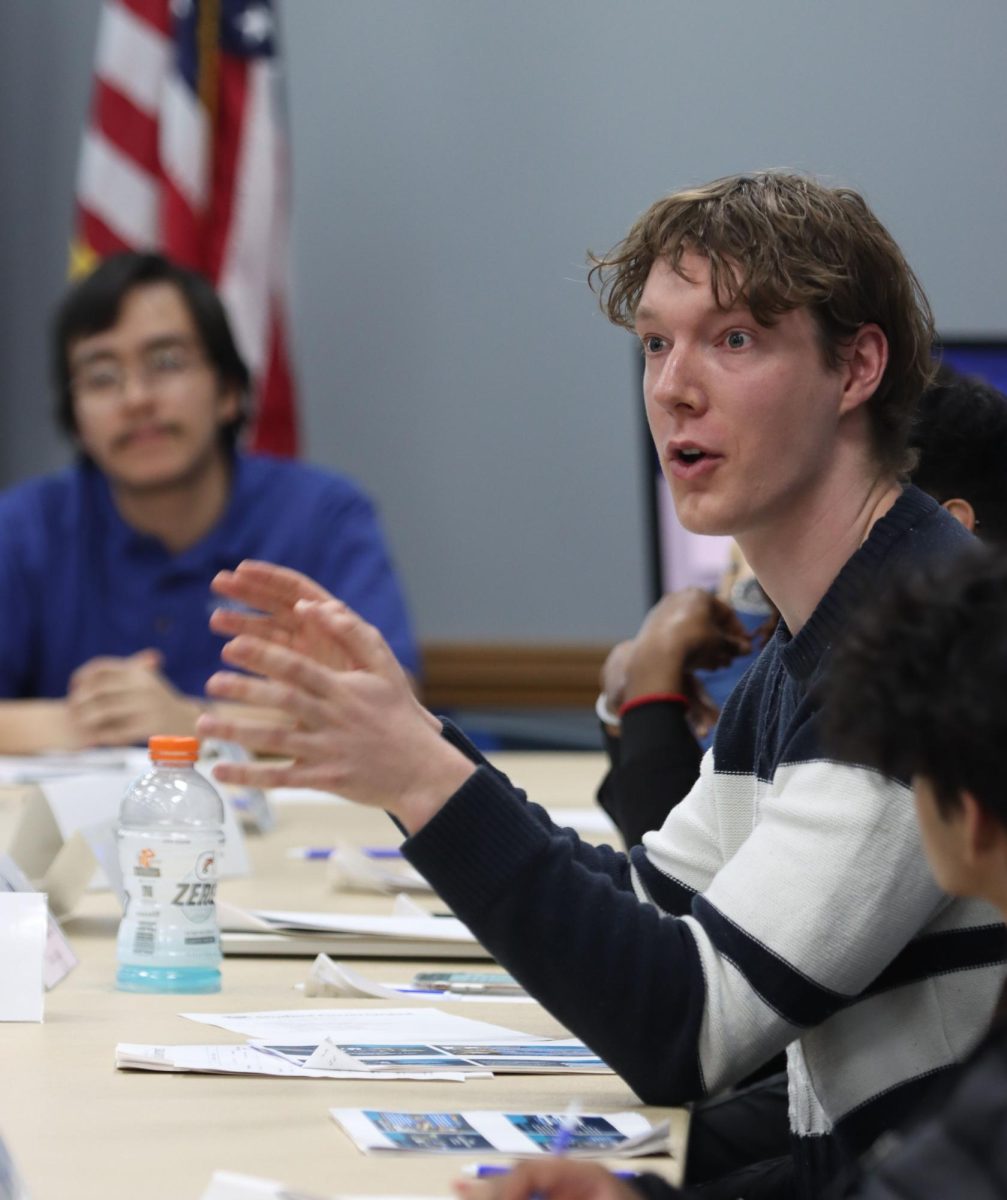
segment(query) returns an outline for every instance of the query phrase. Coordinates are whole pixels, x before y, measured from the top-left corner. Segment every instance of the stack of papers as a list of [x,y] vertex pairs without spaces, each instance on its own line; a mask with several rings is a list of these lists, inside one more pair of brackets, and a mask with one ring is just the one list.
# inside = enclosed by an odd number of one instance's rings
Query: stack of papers
[[185,1018],[245,1035],[249,1040],[245,1045],[186,1045],[176,1046],[121,1044],[116,1047],[115,1064],[120,1069],[266,1075],[309,1078],[460,1079],[500,1073],[609,1073],[609,1068],[581,1043],[571,1039],[541,1039],[513,1029],[450,1014],[437,1009],[394,1008],[361,1010],[315,1010],[225,1014],[185,1013]]
[[[368,1076],[358,1068],[348,1070],[312,1068],[304,1065],[305,1055],[295,1056],[295,1047],[262,1044],[232,1045],[181,1045],[163,1046],[119,1043],[115,1051],[115,1067],[121,1070],[142,1070],[178,1073],[235,1074],[295,1078],[336,1079],[359,1079]],[[406,1069],[382,1074],[381,1078],[418,1081],[462,1082],[471,1077],[489,1077],[490,1072],[472,1067],[463,1071]]]
[[329,1113],[363,1153],[394,1151],[418,1151],[428,1153],[499,1153],[511,1156],[535,1156],[548,1153],[562,1125],[567,1134],[565,1153],[572,1157],[625,1157],[669,1153],[670,1122],[652,1126],[640,1113],[626,1112],[603,1115],[582,1115],[572,1125],[565,1114],[520,1114],[486,1111],[413,1113],[333,1108]]
[[351,957],[466,959],[489,958],[488,954],[465,925],[454,917],[437,917],[413,911],[401,916],[401,908],[387,915],[261,910],[244,910],[218,900],[217,909],[221,932],[221,944],[224,954],[313,956],[322,953]]

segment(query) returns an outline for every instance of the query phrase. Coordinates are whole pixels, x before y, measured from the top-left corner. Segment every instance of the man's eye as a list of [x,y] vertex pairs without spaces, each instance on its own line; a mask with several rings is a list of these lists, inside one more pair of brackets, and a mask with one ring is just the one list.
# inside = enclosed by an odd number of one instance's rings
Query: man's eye
[[739,330],[732,330],[725,336],[725,344],[731,349],[740,349],[745,347],[750,341],[750,336],[746,332]]
[[186,370],[188,363],[187,357],[183,351],[175,349],[166,349],[157,352],[150,357],[147,364],[147,369],[157,375],[171,375]]
[[653,354],[658,353],[665,347],[665,340],[654,335],[641,338],[644,352],[648,354]]
[[80,373],[77,379],[77,385],[82,390],[93,392],[101,392],[114,390],[120,386],[122,378],[120,371],[112,367],[103,367],[84,371]]

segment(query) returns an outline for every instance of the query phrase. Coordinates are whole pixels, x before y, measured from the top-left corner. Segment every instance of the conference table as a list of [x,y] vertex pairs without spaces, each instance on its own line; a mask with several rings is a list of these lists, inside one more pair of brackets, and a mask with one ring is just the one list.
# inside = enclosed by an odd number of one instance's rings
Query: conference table
[[[644,1107],[616,1075],[514,1075],[455,1082],[296,1079],[115,1070],[113,1059],[116,1043],[187,1044],[242,1041],[235,1033],[181,1019],[181,1011],[224,1013],[387,1004],[395,1002],[307,997],[296,986],[307,978],[311,958],[226,957],[221,992],[210,996],[136,995],[115,990],[114,942],[120,910],[110,892],[87,892],[64,928],[80,964],[46,997],[44,1023],[0,1023],[0,1133],[34,1200],[199,1200],[216,1169],[279,1180],[296,1192],[317,1195],[446,1196],[468,1156],[393,1153],[369,1157],[360,1152],[328,1115],[331,1107],[418,1111],[503,1110],[513,1112],[562,1112],[575,1097],[584,1112],[640,1111],[652,1121],[671,1118],[673,1156],[637,1160],[640,1167],[679,1181],[687,1124],[685,1111]],[[396,834],[385,814],[346,803],[295,800],[275,805],[276,825],[267,835],[246,835],[254,873],[220,883],[220,896],[245,908],[388,912],[389,897],[333,889],[326,863],[289,857],[290,848],[344,841],[360,844],[392,844]],[[493,756],[499,766],[549,808],[589,805],[604,768],[604,757],[594,753],[508,752]],[[562,1028],[538,1004],[444,1002],[443,1010],[545,1036],[564,1036]],[[351,966],[378,981],[397,981],[442,964],[358,958]],[[26,789],[0,790],[0,849],[15,820]]]

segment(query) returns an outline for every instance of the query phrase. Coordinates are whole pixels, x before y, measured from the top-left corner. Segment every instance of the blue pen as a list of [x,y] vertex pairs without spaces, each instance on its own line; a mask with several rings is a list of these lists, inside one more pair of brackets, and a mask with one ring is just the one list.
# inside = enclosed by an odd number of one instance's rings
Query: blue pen
[[[287,857],[308,860],[327,860],[332,857],[335,852],[334,847],[295,847],[287,851]],[[402,859],[402,853],[398,848],[390,847],[365,847],[360,850],[367,858],[378,859]]]
[[330,858],[334,852],[333,848],[329,847],[297,847],[288,849],[286,857],[307,860],[326,860]]
[[579,1121],[580,1113],[580,1101],[572,1100],[568,1105],[560,1121],[548,1148],[548,1153],[557,1156],[563,1155],[569,1148]]
[[[462,1168],[462,1174],[477,1179],[496,1177],[511,1173],[513,1168],[507,1165],[485,1164],[471,1165]],[[637,1177],[637,1172],[621,1170],[611,1172],[616,1178],[630,1180]]]

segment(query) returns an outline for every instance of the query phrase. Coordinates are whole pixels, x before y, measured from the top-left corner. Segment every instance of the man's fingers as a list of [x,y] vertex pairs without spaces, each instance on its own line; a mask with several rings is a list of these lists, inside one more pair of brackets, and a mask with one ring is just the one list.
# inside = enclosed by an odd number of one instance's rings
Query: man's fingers
[[94,729],[121,724],[137,712],[136,698],[129,691],[112,691],[72,697],[68,702],[69,710],[75,722],[84,728]]
[[212,588],[217,593],[240,601],[264,612],[274,612],[282,608],[292,608],[298,599],[325,600],[333,598],[329,592],[307,576],[292,569],[254,560],[245,560],[233,571],[220,571],[213,581]]
[[325,696],[331,693],[334,673],[330,669],[295,651],[254,636],[242,634],[226,644],[221,651],[221,657],[228,664],[274,680],[279,680],[316,696]]
[[294,623],[290,614],[279,614],[275,616],[266,616],[228,608],[217,608],[211,614],[209,623],[212,630],[217,633],[230,638],[246,633],[284,645],[290,645]]
[[336,792],[330,781],[328,770],[324,767],[293,763],[258,762],[244,763],[218,762],[213,769],[214,777],[222,783],[244,787],[266,788],[285,787],[299,787]]
[[330,635],[340,646],[350,661],[358,667],[385,674],[392,663],[398,663],[379,631],[361,618],[340,601],[331,600],[324,602],[300,601],[295,608],[295,615],[303,619],[309,628],[313,627]]
[[263,725],[221,714],[211,712],[202,714],[197,721],[197,732],[199,736],[239,743],[251,752],[289,759],[295,758],[306,749],[305,735],[296,730],[280,726]]
[[127,662],[148,670],[159,671],[163,664],[164,655],[159,650],[152,648],[145,648],[130,656]]
[[326,722],[326,713],[321,703],[312,696],[300,689],[289,684],[232,672],[218,671],[206,682],[206,693],[215,699],[272,709],[296,719],[303,728],[321,728]]

